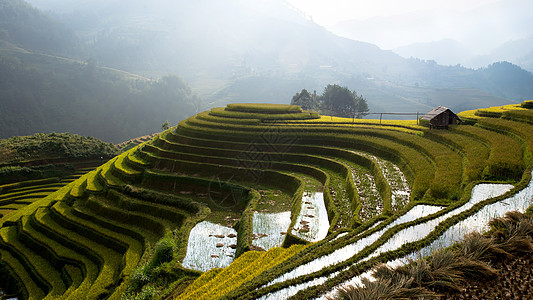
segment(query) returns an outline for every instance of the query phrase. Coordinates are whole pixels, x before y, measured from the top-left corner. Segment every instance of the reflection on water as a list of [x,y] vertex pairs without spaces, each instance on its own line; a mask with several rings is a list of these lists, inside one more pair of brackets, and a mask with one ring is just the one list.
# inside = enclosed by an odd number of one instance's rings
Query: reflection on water
[[406,213],[384,228],[370,235],[344,247],[336,250],[330,254],[322,256],[308,263],[299,266],[293,270],[279,277],[267,284],[267,286],[279,282],[281,282],[318,271],[323,268],[345,261],[356,254],[364,248],[372,244],[386,231],[396,225],[412,221],[418,218],[424,217],[440,211],[443,207],[423,205],[417,205]]
[[[327,266],[347,260],[365,247],[373,243],[389,229],[396,225],[408,222],[431,214],[439,211],[442,207],[429,206],[423,205],[417,205],[407,213],[396,220],[381,230],[352,244],[339,249],[328,255],[324,256],[304,265],[300,266],[269,283],[268,285],[315,272]],[[369,257],[374,257],[386,251],[397,249],[406,243],[424,238],[430,232],[441,222],[446,219],[469,209],[475,204],[490,198],[499,196],[510,190],[514,186],[506,184],[481,184],[475,186],[472,191],[471,199],[462,206],[440,217],[402,230],[397,233],[385,244],[379,247]],[[264,297],[264,299],[277,299],[291,296],[295,294],[300,290],[323,283],[330,278],[337,276],[339,272],[336,272],[327,276],[317,278],[311,281],[283,289]],[[357,277],[341,285],[349,284],[360,283],[361,278]],[[526,189],[530,189],[531,184]],[[511,205],[501,205],[509,207]]]
[[385,252],[398,249],[404,244],[417,241],[424,238],[440,224],[444,220],[459,214],[469,209],[475,204],[490,198],[493,198],[502,195],[510,190],[514,186],[506,184],[480,184],[473,187],[471,199],[465,204],[460,207],[449,212],[439,217],[420,224],[415,225],[404,229],[394,235],[383,245],[378,248],[369,256],[362,261],[364,261],[377,256]]
[[280,247],[284,240],[286,233],[291,222],[291,211],[286,212],[276,213],[269,213],[255,212],[253,218],[253,238],[252,245],[268,250],[274,247]]
[[230,265],[234,258],[237,241],[237,233],[233,228],[227,227],[209,222],[204,221],[199,223],[191,230],[188,242],[186,255],[182,264],[184,267],[201,271],[207,271],[214,268],[224,268]]
[[310,242],[315,242],[324,239],[327,235],[330,224],[329,223],[327,212],[324,201],[323,193],[319,192],[312,194],[306,192],[302,198],[302,203],[301,210],[297,218],[292,234]]
[[504,216],[506,212],[515,211],[525,212],[529,206],[533,205],[533,187],[531,181],[527,187],[509,198],[483,207],[480,211],[450,227],[447,231],[431,244],[420,251],[423,256],[429,255],[432,252],[439,248],[451,246],[454,243],[462,239],[464,235],[475,231],[482,232],[489,230],[488,223],[490,219]]
[[[398,266],[407,262],[407,258],[414,259],[427,256],[437,249],[450,246],[454,243],[462,239],[464,235],[475,231],[482,232],[487,230],[489,220],[495,217],[503,217],[507,211],[516,211],[525,212],[529,206],[533,205],[533,177],[527,187],[514,195],[504,200],[485,206],[475,214],[459,222],[448,229],[438,238],[428,246],[420,250],[405,257],[388,262],[387,264],[392,267]],[[377,249],[371,256],[372,257],[389,250],[393,250],[398,248],[405,243],[421,239],[427,236],[429,227],[432,231],[438,223],[434,224],[436,220],[443,220],[471,208],[475,204],[487,199],[499,196],[510,190],[513,185],[503,184],[479,184],[474,187],[470,201],[461,207],[446,214],[438,218],[419,225],[408,228],[399,232],[384,245]],[[361,283],[361,278],[358,276],[338,286],[343,286],[357,284]],[[333,296],[335,289],[327,295]],[[417,238],[410,238],[414,235]]]

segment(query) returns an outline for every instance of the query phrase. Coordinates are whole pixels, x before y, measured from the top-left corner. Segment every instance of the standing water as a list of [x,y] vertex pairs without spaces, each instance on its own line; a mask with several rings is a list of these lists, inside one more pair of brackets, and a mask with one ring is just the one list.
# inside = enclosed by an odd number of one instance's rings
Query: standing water
[[330,226],[322,192],[318,192],[313,194],[307,191],[302,198],[302,204],[301,209],[296,221],[292,234],[309,242],[315,242],[324,239],[327,235],[329,227]]
[[274,247],[280,247],[283,243],[287,231],[291,222],[291,211],[276,213],[269,213],[255,212],[253,218],[253,238],[252,245],[268,250]]
[[[431,214],[440,211],[442,207],[429,206],[425,205],[417,205],[407,213],[396,220],[384,228],[354,243],[337,250],[330,254],[320,257],[309,263],[302,265],[270,282],[268,285],[278,282],[296,278],[300,276],[315,272],[327,266],[344,261],[355,255],[360,251],[373,243],[389,229],[396,225],[408,222]],[[412,226],[402,230],[397,233],[383,245],[379,247],[367,258],[363,259],[363,261],[376,256],[383,252],[396,249],[406,243],[424,238],[431,231],[443,220],[467,210],[477,203],[487,199],[499,196],[510,190],[514,186],[506,184],[480,184],[473,188],[471,199],[466,203],[460,207],[449,212],[439,217],[417,225]],[[336,276],[340,272],[336,272],[332,274],[314,279],[314,280],[280,290],[264,297],[261,299],[275,299],[278,297],[288,297],[296,294],[299,290],[323,283],[327,280]],[[355,278],[349,284],[360,282],[360,278]]]
[[329,254],[320,257],[310,262],[299,266],[291,271],[286,273],[267,284],[266,286],[292,279],[321,270],[321,269],[344,261],[355,255],[360,251],[373,243],[385,232],[396,225],[412,221],[416,219],[430,215],[444,209],[442,207],[423,205],[417,205],[400,217],[382,229],[353,243],[336,250]]
[[186,255],[182,263],[184,267],[201,271],[207,271],[214,268],[224,268],[228,266],[233,262],[235,254],[235,250],[237,242],[237,233],[233,228],[227,227],[209,222],[203,221],[194,226],[190,233],[188,242]]
[[[533,177],[527,187],[514,195],[504,200],[484,206],[480,211],[448,228],[445,232],[429,245],[419,251],[387,263],[389,266],[394,267],[406,263],[407,258],[414,259],[430,255],[437,249],[450,246],[454,243],[462,239],[464,235],[475,231],[482,232],[488,230],[488,223],[491,218],[504,216],[507,211],[516,211],[525,212],[533,203]],[[450,216],[455,215],[470,208],[475,204],[487,199],[499,196],[510,190],[513,185],[503,184],[479,184],[474,187],[470,201],[463,206],[447,214],[436,219],[441,221]],[[386,244],[376,250],[370,257],[376,256],[380,253],[399,248],[399,246],[411,241],[412,240],[405,236],[415,234],[418,240],[424,238],[428,229],[421,226],[415,226],[407,228],[405,232],[400,231],[390,240],[393,240],[390,246]],[[361,280],[358,276],[338,286],[342,286],[360,284]],[[433,230],[438,224],[433,225],[434,220],[419,225],[425,225]],[[335,290],[327,295],[331,297],[336,293]],[[419,227],[416,233],[413,231],[415,227]]]

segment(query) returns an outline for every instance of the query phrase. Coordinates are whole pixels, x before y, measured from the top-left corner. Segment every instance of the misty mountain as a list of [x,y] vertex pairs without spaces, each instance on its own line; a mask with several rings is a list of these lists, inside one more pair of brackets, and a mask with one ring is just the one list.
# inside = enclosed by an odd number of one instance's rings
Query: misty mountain
[[40,132],[68,132],[97,137],[108,142],[118,143],[145,134],[160,132],[162,123],[168,120],[174,124],[196,113],[203,108],[199,99],[182,80],[175,76],[166,76],[157,81],[150,80],[139,76],[112,69],[95,66],[93,62],[85,63],[53,56],[30,53],[0,51],[0,139],[18,135],[28,135]]
[[[455,40],[449,39],[442,40],[425,43],[418,43],[393,49],[394,52],[405,58],[418,58],[424,60],[433,60],[442,65],[452,65],[463,64],[474,56],[463,44]],[[484,65],[485,66],[489,65],[492,61],[491,61]]]
[[510,41],[498,47],[488,55],[473,58],[471,62],[472,65],[477,63],[478,65],[483,62],[490,61],[508,61],[520,66],[528,71],[533,72],[533,34],[527,38],[516,40]]
[[532,7],[531,0],[501,0],[464,12],[447,10],[421,11],[388,17],[380,17],[363,20],[352,20],[342,22],[331,28],[332,32],[343,36],[376,44],[386,49],[392,49],[419,43],[428,43],[448,39],[456,40],[461,43],[475,55],[483,55],[488,54],[497,47],[509,41],[520,39],[533,35],[533,20],[530,15]]
[[78,41],[77,35],[59,22],[21,1],[15,0],[1,0],[0,5],[0,109],[0,139],[16,135],[27,135],[39,132],[69,132],[98,137],[106,141],[116,143],[141,135],[160,131],[161,125],[166,119],[174,124],[198,112],[203,107],[201,102],[185,82],[176,76],[165,76],[158,80],[153,80],[119,70],[99,66],[93,58],[83,61],[63,56],[82,57],[86,50]]
[[58,55],[76,55],[82,52],[79,42],[74,32],[56,20],[25,2],[18,0],[0,0],[0,47],[13,49],[20,48],[31,51],[47,53],[52,53]]
[[[372,111],[425,112],[440,104],[458,110],[513,103],[533,97],[531,74],[512,65],[508,68],[489,67],[475,70],[459,66],[442,66],[431,60],[406,59],[390,51],[383,50],[372,44],[340,37],[317,25],[282,0],[256,1],[234,0],[221,1],[213,0],[185,1],[158,0],[148,2],[139,0],[81,1],[75,3],[65,0],[30,0],[38,7],[73,31],[84,47],[85,57],[98,65],[122,70],[148,78],[159,78],[169,73],[178,74],[204,99],[212,106],[221,106],[231,102],[257,102],[288,103],[294,94],[303,88],[320,91],[328,84],[339,84],[357,92],[366,98]],[[494,81],[504,77],[514,78],[521,86]]]
[[[399,110],[427,109],[431,106],[449,103],[434,103],[427,98],[412,98],[415,89],[465,89],[478,90],[485,100],[493,96],[485,105],[496,105],[532,98],[532,94],[518,94],[503,87],[495,92],[494,83],[480,72],[466,68],[440,66],[431,61],[405,59],[390,51],[384,51],[374,45],[337,36],[309,20],[282,0],[267,1],[217,0],[183,1],[160,0],[148,2],[139,0],[83,1],[77,7],[66,0],[31,0],[45,10],[55,10],[56,17],[76,31],[89,50],[90,55],[101,64],[150,77],[170,73],[180,74],[202,96],[213,105],[222,105],[229,102],[268,102],[287,103],[295,93],[303,88],[320,90],[330,83],[346,85],[366,96],[371,108],[387,107]],[[378,90],[384,87],[394,90],[393,98],[399,100],[393,105],[386,105],[392,98]],[[471,100],[466,96],[461,101],[467,103]]]
[[475,55],[471,52],[461,43],[455,40],[448,39],[426,43],[418,43],[394,49],[393,51],[405,58],[417,58],[425,60],[433,60],[440,64],[449,65],[453,65],[460,64],[469,68],[480,68],[485,67],[495,62],[506,61],[517,65],[533,73],[533,36],[527,38],[506,42],[489,53],[484,55]]

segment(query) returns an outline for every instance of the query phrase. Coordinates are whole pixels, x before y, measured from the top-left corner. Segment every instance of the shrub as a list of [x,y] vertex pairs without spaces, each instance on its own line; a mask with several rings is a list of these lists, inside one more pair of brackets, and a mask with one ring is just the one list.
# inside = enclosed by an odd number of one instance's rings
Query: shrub
[[163,263],[172,261],[175,244],[172,238],[168,237],[164,237],[156,243],[155,248],[155,252],[152,258],[150,265],[152,267],[157,267]]
[[18,136],[7,139],[0,139],[0,149],[4,148],[13,153],[16,153],[14,157],[5,156],[0,157],[0,164],[40,160],[47,160],[59,158],[68,160],[91,159],[109,158],[117,154],[118,150],[110,143],[105,143],[95,138],[82,136],[76,134],[64,133],[52,133],[48,134],[38,133],[31,136]]
[[533,100],[527,100],[523,102],[522,102],[521,106],[522,108],[533,109]]
[[150,264],[145,264],[135,268],[132,272],[130,278],[131,280],[130,285],[131,289],[135,291],[139,291],[140,289],[151,281],[151,277],[150,272],[152,268],[151,268]]

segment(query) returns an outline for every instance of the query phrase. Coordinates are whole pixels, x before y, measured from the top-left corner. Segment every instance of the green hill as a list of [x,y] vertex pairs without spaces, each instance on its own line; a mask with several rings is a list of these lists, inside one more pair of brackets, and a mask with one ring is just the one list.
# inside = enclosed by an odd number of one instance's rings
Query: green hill
[[[72,30],[49,15],[20,0],[5,0],[0,2],[0,138],[44,132],[74,132],[82,135],[93,136],[108,142],[118,143],[143,134],[150,134],[159,131],[162,124],[167,120],[174,124],[195,113],[203,106],[200,100],[183,80],[174,75],[162,76],[157,80],[102,66],[93,58],[86,46]],[[171,107],[175,113],[171,113],[161,107]]]
[[[430,130],[414,121],[359,120],[322,116],[295,106],[264,104],[235,104],[197,114],[149,141],[127,151],[55,192],[7,214],[0,221],[0,253],[4,270],[11,274],[9,282],[19,282],[18,291],[12,288],[8,291],[26,298],[57,297],[79,299],[134,297],[188,296],[227,299],[259,297],[271,293],[284,293],[294,287],[297,299],[318,295],[379,263],[403,257],[428,245],[451,226],[496,201],[504,199],[526,187],[531,177],[533,142],[532,112],[527,103],[459,113],[468,125],[451,126],[449,130]],[[455,210],[466,205],[475,184],[485,181],[510,183],[507,194],[494,199],[484,200],[460,213]],[[436,230],[411,242],[393,243],[394,235],[439,220],[442,215],[450,218],[435,223]],[[288,212],[288,226],[268,233],[266,225],[255,225],[259,213],[272,215]],[[192,254],[198,256],[196,264],[211,265],[230,257],[231,267],[202,273],[197,266],[186,263]],[[281,247],[259,254],[258,240],[279,236]],[[321,259],[364,241],[368,245],[323,265]],[[235,234],[208,232],[201,238],[197,230],[200,223],[235,230]],[[325,227],[325,237],[317,237],[319,227]],[[411,212],[421,208],[428,210],[419,216]],[[203,241],[198,249],[192,246],[199,237]],[[320,218],[322,210],[327,219]]]
[[167,76],[155,81],[117,70],[97,66],[93,61],[83,62],[48,55],[8,50],[0,50],[0,124],[0,138],[7,138],[11,136],[32,134],[38,132],[73,132],[83,135],[94,136],[108,142],[118,143],[144,133],[149,134],[160,131],[161,124],[168,120],[174,124],[194,113],[202,105],[199,99],[181,79],[176,76]]

